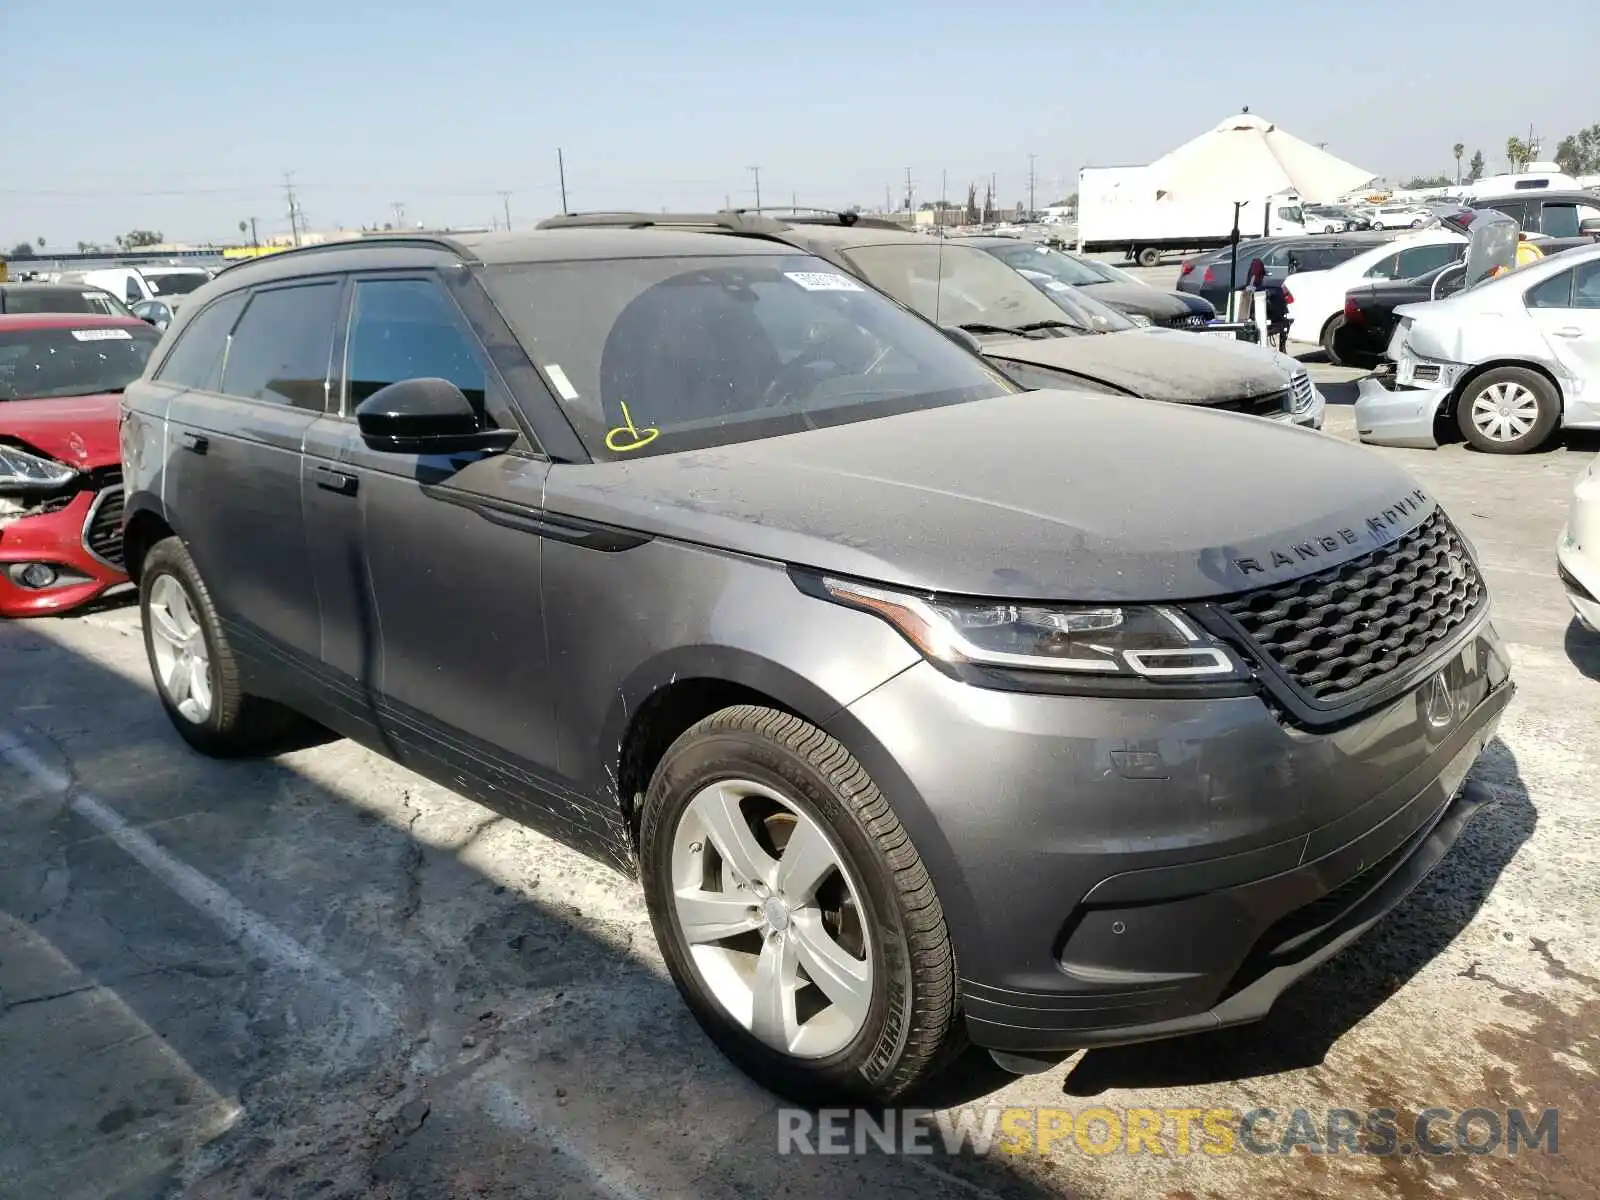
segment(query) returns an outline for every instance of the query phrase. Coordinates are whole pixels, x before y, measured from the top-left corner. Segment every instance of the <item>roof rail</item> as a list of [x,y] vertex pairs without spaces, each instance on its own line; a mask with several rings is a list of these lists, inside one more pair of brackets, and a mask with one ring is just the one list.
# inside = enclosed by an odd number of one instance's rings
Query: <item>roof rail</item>
[[786,227],[784,223],[756,213],[737,210],[728,210],[714,213],[683,213],[605,212],[571,213],[548,218],[538,223],[536,229],[588,228],[678,228],[721,229],[730,232],[750,234],[780,234]]

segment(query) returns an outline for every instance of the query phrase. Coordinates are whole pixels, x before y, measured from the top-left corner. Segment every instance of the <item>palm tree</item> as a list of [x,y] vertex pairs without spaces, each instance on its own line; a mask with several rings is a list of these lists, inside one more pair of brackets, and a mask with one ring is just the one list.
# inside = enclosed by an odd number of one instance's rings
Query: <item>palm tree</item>
[[1461,163],[1465,150],[1465,145],[1459,142],[1454,144],[1452,150],[1456,165],[1456,180],[1458,187],[1461,183]]
[[1529,145],[1521,139],[1513,136],[1506,141],[1506,154],[1513,173],[1518,172],[1525,164],[1531,160],[1532,151]]
[[41,249],[45,248],[46,240],[43,236],[36,238],[36,245]]

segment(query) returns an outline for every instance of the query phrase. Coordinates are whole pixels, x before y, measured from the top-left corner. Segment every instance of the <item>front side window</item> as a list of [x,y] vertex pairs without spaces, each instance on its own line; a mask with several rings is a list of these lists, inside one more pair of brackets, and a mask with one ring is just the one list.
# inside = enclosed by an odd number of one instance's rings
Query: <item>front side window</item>
[[1527,209],[1526,202],[1520,201],[1508,201],[1489,203],[1487,207],[1503,213],[1513,219],[1521,226],[1526,228],[1527,218]]
[[255,291],[235,329],[225,359],[221,391],[230,396],[322,412],[326,409],[329,357],[340,297],[340,284],[332,281]]
[[430,278],[360,279],[355,286],[346,359],[346,407],[352,409],[387,384],[415,378],[442,378],[456,385],[480,413],[484,409],[487,381],[486,372],[474,341],[448,298]]
[[[595,459],[614,460],[729,444],[994,396],[1018,390],[994,369],[926,323],[821,260],[805,255],[741,255],[524,264],[486,267],[480,275],[485,288],[540,370]],[[1060,314],[1022,279],[981,251],[968,250],[1011,279],[1048,315]]]
[[147,361],[160,336],[148,327],[100,326],[83,328],[18,329],[0,330],[0,400],[60,398],[121,392],[142,374]]
[[218,299],[195,316],[183,329],[176,344],[156,370],[155,380],[174,386],[213,392],[219,391],[222,366],[230,334],[245,304],[247,293],[237,292]]

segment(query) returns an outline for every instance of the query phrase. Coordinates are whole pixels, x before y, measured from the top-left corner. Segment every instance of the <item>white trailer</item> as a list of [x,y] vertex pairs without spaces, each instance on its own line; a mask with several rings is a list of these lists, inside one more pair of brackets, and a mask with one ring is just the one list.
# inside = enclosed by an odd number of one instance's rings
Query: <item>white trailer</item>
[[1299,195],[1292,191],[1257,197],[1220,193],[1208,196],[1174,196],[1163,190],[1149,167],[1087,167],[1080,170],[1078,200],[1078,252],[1119,251],[1143,266],[1155,266],[1164,251],[1195,251],[1220,247],[1229,243],[1235,222],[1235,202],[1242,202],[1237,218],[1241,237],[1303,234],[1306,230]]

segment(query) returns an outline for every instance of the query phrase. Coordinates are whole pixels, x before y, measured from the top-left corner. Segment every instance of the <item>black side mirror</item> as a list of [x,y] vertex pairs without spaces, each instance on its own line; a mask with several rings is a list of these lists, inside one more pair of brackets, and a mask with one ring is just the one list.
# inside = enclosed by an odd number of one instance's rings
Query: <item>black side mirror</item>
[[517,441],[517,431],[484,427],[477,411],[458,387],[446,380],[435,378],[415,378],[390,384],[373,393],[355,409],[364,442],[372,449],[397,453],[420,454],[446,454],[473,451],[502,452]]

